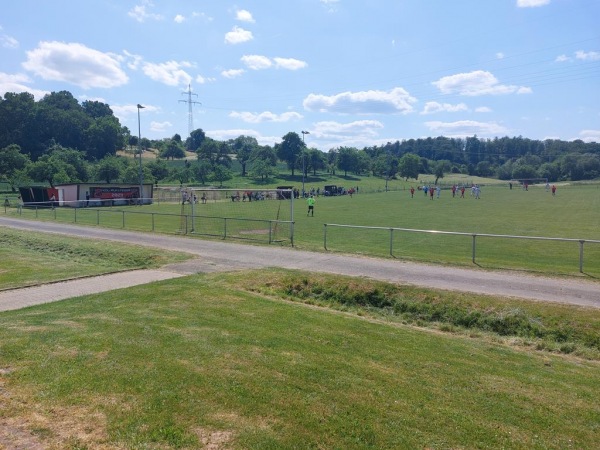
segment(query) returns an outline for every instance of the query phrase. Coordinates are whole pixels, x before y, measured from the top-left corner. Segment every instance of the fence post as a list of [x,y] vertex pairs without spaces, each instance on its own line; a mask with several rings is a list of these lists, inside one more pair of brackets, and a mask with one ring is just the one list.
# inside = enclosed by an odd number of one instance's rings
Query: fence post
[[122,227],[124,230],[125,226],[125,211],[122,211]]
[[153,233],[155,230],[155,219],[154,217],[155,213],[151,213],[152,230]]
[[35,209],[35,216],[37,220],[38,217],[38,206],[36,206]]
[[390,228],[390,256],[394,257],[393,256],[393,228]]
[[327,225],[325,222],[324,227],[324,249],[327,250]]
[[97,220],[97,225],[99,225],[100,221],[100,210],[96,210]]
[[73,208],[74,210],[74,223],[77,223],[77,208]]
[[584,249],[584,240],[580,240],[579,242],[580,246],[579,265],[579,269],[580,273],[583,273],[583,267]]
[[223,239],[226,239],[227,235],[227,218],[224,218],[224,234]]
[[273,221],[269,221],[269,244],[273,243],[272,242],[272,225]]
[[476,234],[473,234],[472,237],[472,263],[475,264],[476,258]]

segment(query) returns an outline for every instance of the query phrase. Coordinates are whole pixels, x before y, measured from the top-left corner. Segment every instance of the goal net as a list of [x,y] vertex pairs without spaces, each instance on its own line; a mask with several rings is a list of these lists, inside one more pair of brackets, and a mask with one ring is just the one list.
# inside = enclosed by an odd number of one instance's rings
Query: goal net
[[179,203],[181,214],[181,231],[186,233],[235,239],[255,240],[273,242],[293,242],[293,192],[289,189],[261,189],[257,190],[227,189],[181,188],[163,188],[155,192],[155,199],[162,203]]

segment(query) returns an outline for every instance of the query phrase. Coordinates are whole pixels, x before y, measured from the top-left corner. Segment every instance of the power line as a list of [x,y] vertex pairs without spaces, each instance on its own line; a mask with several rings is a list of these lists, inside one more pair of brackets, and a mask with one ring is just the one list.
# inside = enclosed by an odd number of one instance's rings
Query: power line
[[188,85],[188,90],[182,93],[182,95],[187,95],[189,99],[185,100],[179,100],[179,102],[188,104],[188,133],[191,137],[191,133],[194,129],[193,118],[193,105],[196,104],[200,104],[202,103],[192,100],[192,96],[198,96],[198,94],[192,93],[191,88],[191,84]]

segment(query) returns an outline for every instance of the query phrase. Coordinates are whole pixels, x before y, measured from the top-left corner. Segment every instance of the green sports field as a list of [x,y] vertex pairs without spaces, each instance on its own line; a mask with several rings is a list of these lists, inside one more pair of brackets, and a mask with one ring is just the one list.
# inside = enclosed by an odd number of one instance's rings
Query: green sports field
[[[417,189],[411,199],[409,184],[402,184],[405,189],[386,192],[361,193],[351,196],[317,197],[314,217],[307,217],[305,200],[295,199],[293,209],[294,245],[302,249],[324,251],[325,228],[327,232],[327,251],[333,251],[466,266],[472,265],[473,233],[585,240],[600,240],[600,184],[558,185],[555,197],[541,185],[530,187],[528,191],[516,186],[511,190],[505,185],[482,186],[481,199],[475,199],[468,188],[463,199],[446,189],[432,199]],[[193,222],[191,206],[164,202],[151,205],[102,208],[66,208],[34,210],[24,208],[22,217],[71,222],[136,230],[172,233],[184,233],[206,237],[269,241],[290,245],[290,224],[268,225],[267,220],[293,220],[289,201],[230,202],[220,201],[195,205]],[[489,237],[478,237],[476,241],[476,265],[492,269],[514,269],[557,274],[579,275],[581,243]],[[600,243],[587,242],[583,246],[583,273],[592,276],[600,276]],[[468,233],[466,236],[398,231],[390,232],[390,228]],[[377,230],[342,228],[324,224],[337,224],[385,228]],[[16,209],[10,208],[6,214],[17,214]]]

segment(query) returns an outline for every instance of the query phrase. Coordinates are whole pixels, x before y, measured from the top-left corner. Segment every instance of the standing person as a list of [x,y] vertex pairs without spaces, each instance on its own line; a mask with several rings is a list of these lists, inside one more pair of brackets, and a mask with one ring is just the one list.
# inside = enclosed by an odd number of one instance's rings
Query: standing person
[[22,198],[20,194],[18,197],[18,213],[20,214],[22,213],[22,209],[24,205],[23,199]]
[[554,185],[553,184],[551,188],[552,196],[555,196],[556,192],[556,186]]
[[308,209],[307,216],[310,214],[312,216],[314,216],[314,210],[315,200],[313,196],[311,194],[307,200]]
[[412,199],[414,197],[414,193],[415,191],[414,187],[411,186],[410,190],[411,196]]
[[89,206],[90,195],[89,192],[90,191],[86,192],[86,207],[90,207]]
[[436,192],[437,198],[440,198],[440,195],[441,189],[439,185],[437,186],[436,187]]
[[460,198],[464,198],[465,188],[464,184],[462,187],[461,185],[461,193]]
[[429,187],[429,189],[430,199],[433,200],[434,198],[434,187],[433,186]]

